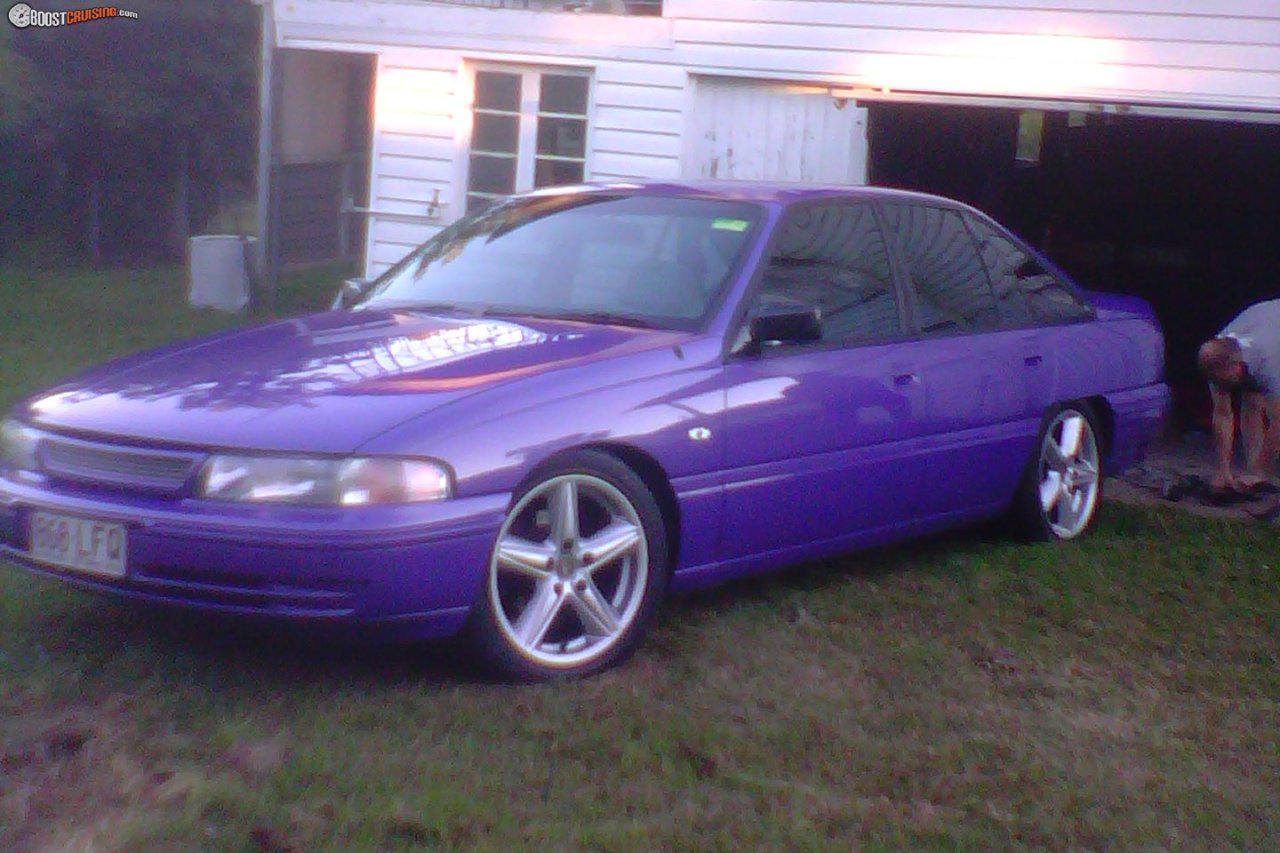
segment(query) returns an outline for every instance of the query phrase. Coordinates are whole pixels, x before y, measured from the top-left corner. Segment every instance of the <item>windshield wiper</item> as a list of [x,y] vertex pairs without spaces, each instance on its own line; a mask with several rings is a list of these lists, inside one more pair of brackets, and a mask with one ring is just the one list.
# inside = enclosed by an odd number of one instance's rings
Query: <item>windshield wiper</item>
[[371,309],[392,310],[405,310],[473,317],[486,317],[503,316],[575,321],[651,329],[666,328],[648,319],[633,314],[596,310],[547,310],[514,305],[471,303],[426,302],[410,300],[389,300],[383,304],[373,303],[366,306]]
[[485,316],[488,312],[490,306],[480,303],[465,303],[431,302],[408,300],[389,300],[384,303],[367,303],[367,308],[381,310],[402,310],[476,317]]
[[527,312],[525,316],[549,319],[575,321],[625,326],[638,328],[653,329],[664,328],[658,324],[646,318],[630,314],[605,311],[566,311],[544,312]]

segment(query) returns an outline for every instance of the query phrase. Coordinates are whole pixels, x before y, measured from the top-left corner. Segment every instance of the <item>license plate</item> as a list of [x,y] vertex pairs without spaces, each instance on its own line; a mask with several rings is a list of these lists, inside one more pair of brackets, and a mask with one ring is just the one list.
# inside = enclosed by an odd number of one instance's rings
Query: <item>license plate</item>
[[59,567],[94,575],[117,578],[125,577],[126,571],[127,539],[125,526],[118,524],[41,511],[36,511],[31,515],[29,554],[33,559]]

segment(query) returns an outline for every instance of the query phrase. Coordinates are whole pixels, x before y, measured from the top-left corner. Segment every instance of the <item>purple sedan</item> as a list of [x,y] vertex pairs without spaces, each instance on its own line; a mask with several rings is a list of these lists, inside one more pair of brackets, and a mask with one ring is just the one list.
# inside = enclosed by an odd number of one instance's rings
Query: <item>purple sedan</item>
[[532,679],[592,673],[618,663],[637,646],[664,594],[1003,515],[1033,539],[1070,539],[1086,532],[1098,508],[1101,475],[1138,460],[1168,408],[1161,332],[1148,306],[1137,299],[1086,293],[986,215],[951,200],[890,190],[722,184],[648,184],[564,188],[519,196],[460,219],[332,312],[233,331],[114,361],[29,399],[3,421],[0,472],[0,556],[79,586],[147,602],[301,623],[357,627],[362,635],[407,639],[465,633],[482,659],[509,678]]

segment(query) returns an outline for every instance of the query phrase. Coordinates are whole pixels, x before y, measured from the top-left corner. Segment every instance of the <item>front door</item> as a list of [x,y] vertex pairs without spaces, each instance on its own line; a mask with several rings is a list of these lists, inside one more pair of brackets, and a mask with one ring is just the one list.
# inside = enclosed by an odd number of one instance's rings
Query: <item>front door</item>
[[822,340],[817,343],[766,345],[734,356],[727,367],[725,532],[722,557],[731,560],[821,542],[833,543],[902,522],[910,504],[919,474],[911,460],[916,417],[922,401],[914,367],[905,361],[896,342],[904,332],[887,246],[871,203],[844,201],[800,206],[790,212],[752,304],[783,299],[818,307],[822,320]]

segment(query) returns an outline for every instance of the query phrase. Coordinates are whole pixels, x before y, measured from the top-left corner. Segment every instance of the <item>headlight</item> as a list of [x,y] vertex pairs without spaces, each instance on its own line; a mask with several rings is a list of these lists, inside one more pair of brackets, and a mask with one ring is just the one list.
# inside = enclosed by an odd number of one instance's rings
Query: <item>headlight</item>
[[289,457],[215,455],[206,462],[200,480],[200,495],[211,499],[249,502],[321,505],[357,505],[429,501],[447,498],[450,493],[450,477],[442,465],[430,461],[382,458],[322,459]]
[[36,429],[29,427],[14,419],[5,419],[0,424],[0,465],[20,470],[33,471],[38,468],[36,452],[41,433]]

